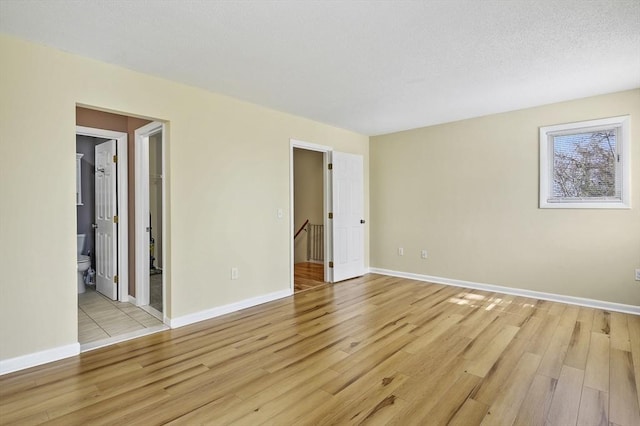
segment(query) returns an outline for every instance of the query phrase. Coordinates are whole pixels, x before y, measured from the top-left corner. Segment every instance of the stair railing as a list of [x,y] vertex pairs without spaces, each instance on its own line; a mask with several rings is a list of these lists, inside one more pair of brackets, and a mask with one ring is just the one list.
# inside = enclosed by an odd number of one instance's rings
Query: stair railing
[[307,219],[297,232],[296,232],[294,236],[294,241],[300,233],[304,230],[309,222],[309,219]]

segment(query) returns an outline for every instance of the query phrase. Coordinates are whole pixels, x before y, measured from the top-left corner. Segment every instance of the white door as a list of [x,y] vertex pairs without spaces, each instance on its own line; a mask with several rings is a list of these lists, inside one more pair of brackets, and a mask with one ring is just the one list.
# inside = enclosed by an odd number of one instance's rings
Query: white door
[[117,285],[116,281],[117,271],[117,187],[115,155],[116,155],[116,140],[110,140],[95,146],[95,218],[97,226],[95,232],[96,280],[96,290],[113,300],[117,300]]
[[359,155],[332,152],[332,205],[331,210],[333,214],[332,228],[333,232],[333,283],[359,276],[364,275],[364,212],[363,157]]

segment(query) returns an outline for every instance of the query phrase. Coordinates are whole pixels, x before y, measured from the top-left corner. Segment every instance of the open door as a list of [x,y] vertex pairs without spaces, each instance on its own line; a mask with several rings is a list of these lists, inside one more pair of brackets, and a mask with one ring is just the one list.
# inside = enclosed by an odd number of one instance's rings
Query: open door
[[363,156],[343,153],[333,151],[332,156],[332,198],[332,213],[333,217],[332,226],[333,282],[340,281],[364,275],[364,189]]
[[116,140],[110,140],[95,146],[95,218],[96,228],[95,232],[96,264],[96,290],[113,300],[117,300],[117,187],[116,160]]

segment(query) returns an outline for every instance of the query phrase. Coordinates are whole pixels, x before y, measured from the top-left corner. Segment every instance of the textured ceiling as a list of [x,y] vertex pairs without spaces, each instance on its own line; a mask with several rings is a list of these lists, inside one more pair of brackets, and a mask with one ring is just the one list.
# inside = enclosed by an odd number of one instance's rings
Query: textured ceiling
[[195,86],[368,135],[374,135],[577,98],[640,87],[640,0],[625,1],[613,0],[570,0],[324,1],[276,1],[156,0],[26,1],[0,0],[0,32],[143,72]]

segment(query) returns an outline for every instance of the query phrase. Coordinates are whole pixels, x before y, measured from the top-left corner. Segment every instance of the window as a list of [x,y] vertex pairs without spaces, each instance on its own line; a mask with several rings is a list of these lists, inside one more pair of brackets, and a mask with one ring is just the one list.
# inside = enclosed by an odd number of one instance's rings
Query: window
[[617,117],[544,127],[540,127],[540,208],[630,208],[630,170],[628,157],[629,153],[629,116]]

